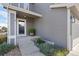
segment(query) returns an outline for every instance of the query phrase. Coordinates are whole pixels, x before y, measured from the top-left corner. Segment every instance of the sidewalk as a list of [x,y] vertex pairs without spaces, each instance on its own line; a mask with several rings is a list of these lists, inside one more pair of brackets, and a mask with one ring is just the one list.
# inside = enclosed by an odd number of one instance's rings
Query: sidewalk
[[27,37],[24,39],[25,38],[21,39],[23,38],[19,39],[19,46],[22,56],[44,56],[44,54],[42,54],[39,50],[39,48],[35,46],[33,41],[31,39],[33,38],[29,37]]
[[79,56],[79,44],[77,45],[75,47],[74,46],[72,51],[70,51],[70,53],[66,56]]

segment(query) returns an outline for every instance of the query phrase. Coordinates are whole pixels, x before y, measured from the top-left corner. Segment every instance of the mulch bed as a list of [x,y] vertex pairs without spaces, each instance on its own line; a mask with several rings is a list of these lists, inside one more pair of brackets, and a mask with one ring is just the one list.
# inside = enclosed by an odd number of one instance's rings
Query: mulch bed
[[18,47],[15,48],[3,56],[21,56],[21,53]]

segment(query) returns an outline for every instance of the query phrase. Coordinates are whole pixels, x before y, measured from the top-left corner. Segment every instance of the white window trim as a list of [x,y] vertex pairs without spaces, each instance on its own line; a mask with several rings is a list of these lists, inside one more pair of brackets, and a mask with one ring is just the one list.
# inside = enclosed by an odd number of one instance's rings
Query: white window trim
[[[29,4],[28,2],[26,6],[26,3],[24,3],[24,9],[28,10],[29,10]],[[27,9],[26,8],[27,5]]]
[[[26,19],[23,19],[17,18],[17,36],[26,36],[26,24]],[[24,25],[25,31],[24,30],[25,33],[23,34],[19,34],[19,30],[18,21],[20,20],[25,22],[25,27]]]

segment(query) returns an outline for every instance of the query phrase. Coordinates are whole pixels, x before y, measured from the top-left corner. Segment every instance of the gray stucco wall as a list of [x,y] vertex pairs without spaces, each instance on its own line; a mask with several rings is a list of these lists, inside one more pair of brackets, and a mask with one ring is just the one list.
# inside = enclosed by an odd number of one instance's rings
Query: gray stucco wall
[[75,23],[72,23],[72,37],[73,47],[77,45],[79,42],[79,24]]
[[50,4],[46,3],[42,4],[41,3],[37,3],[36,5],[35,3],[34,9],[35,7],[35,11],[43,15],[43,17],[39,19],[36,20],[34,26],[35,24],[35,27],[37,31],[37,35],[38,35],[47,40],[49,40],[60,46],[65,47],[63,48],[67,48],[67,9],[65,8],[61,8],[51,9],[49,8]]
[[75,23],[72,23],[72,39],[78,38],[79,36],[79,24]]
[[[72,36],[72,40],[73,40],[79,37],[79,21],[77,17],[76,17],[73,12],[71,12],[71,16],[75,16],[72,18],[71,20],[72,28],[71,26]],[[73,23],[73,18],[74,18],[75,21]]]
[[[74,16],[74,20],[76,21],[71,23],[72,27],[71,25],[72,38],[72,47],[73,47],[79,43],[79,21],[77,17],[75,16],[73,12],[71,12],[71,16]],[[73,19],[72,17],[71,22]]]

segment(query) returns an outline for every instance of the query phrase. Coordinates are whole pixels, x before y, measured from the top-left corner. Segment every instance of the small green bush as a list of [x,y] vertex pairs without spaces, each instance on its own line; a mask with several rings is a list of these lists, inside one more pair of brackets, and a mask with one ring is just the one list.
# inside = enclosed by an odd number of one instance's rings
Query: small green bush
[[46,42],[40,38],[36,38],[38,39],[35,39],[35,43],[37,44],[41,44]]
[[49,56],[66,56],[69,52],[67,49],[59,47],[60,46],[52,45],[48,43],[37,41],[36,44],[37,47],[39,47],[40,51],[41,52],[46,55]]
[[2,44],[2,43],[7,41],[7,35],[0,35],[0,44]]
[[53,55],[56,56],[64,56],[64,53],[60,50],[55,50]]
[[54,45],[52,45],[47,43],[43,43],[38,46],[39,47],[41,52],[48,56],[66,56],[69,52],[67,49],[63,48],[61,48],[57,47],[59,48],[56,47],[55,49]]
[[54,50],[53,46],[49,44],[45,43],[43,43],[38,46],[40,49],[40,51],[46,55],[52,55],[52,53]]
[[66,56],[69,52],[67,49],[63,48],[59,49],[55,49],[53,55],[56,56]]
[[8,52],[12,50],[10,49],[14,49],[16,47],[14,45],[6,44],[1,44],[0,47],[0,55],[3,55]]
[[34,28],[29,28],[28,31],[29,36],[31,32],[32,34],[33,32],[33,36],[36,35],[36,29]]
[[57,45],[53,45],[45,42],[45,41],[42,40],[44,39],[38,38],[35,40],[34,41],[35,45],[41,50],[39,51],[48,56],[65,56],[70,52],[68,50]]
[[65,48],[63,48],[62,51],[66,57],[66,55],[70,52]]

